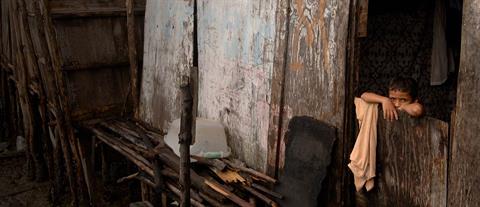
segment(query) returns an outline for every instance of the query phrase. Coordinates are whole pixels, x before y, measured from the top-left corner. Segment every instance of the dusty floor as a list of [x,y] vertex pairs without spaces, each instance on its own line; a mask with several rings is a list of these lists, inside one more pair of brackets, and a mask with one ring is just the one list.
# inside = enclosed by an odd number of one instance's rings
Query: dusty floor
[[14,156],[16,157],[2,158],[0,156],[0,207],[37,207],[52,206],[49,200],[50,184],[49,182],[36,183],[28,180],[25,175],[25,165],[26,161],[24,156]]

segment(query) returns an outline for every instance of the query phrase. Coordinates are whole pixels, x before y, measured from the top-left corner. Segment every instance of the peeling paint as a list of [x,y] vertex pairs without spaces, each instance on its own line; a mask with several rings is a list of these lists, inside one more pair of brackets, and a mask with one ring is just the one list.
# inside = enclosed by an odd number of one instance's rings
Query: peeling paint
[[169,122],[180,116],[179,78],[183,75],[188,75],[189,71],[193,64],[193,6],[192,1],[162,0],[155,1],[147,1],[145,24],[144,62],[141,89],[140,102],[140,118],[144,121],[151,124],[156,127],[166,130]]
[[230,136],[229,141],[234,153],[252,167],[262,170],[266,168],[267,144],[271,96],[271,83],[274,53],[275,29],[275,17],[276,1],[272,0],[262,1],[234,1],[222,0],[216,1],[200,0],[198,13],[199,25],[199,115],[203,117],[221,120],[226,126]]

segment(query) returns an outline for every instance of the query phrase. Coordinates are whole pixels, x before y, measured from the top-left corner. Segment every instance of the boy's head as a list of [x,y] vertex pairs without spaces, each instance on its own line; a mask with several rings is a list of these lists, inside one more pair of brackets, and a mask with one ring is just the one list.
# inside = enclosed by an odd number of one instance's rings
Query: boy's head
[[412,78],[398,77],[394,77],[390,82],[388,88],[388,97],[390,98],[392,102],[397,108],[403,105],[412,103],[413,102],[417,100],[417,85],[416,81]]

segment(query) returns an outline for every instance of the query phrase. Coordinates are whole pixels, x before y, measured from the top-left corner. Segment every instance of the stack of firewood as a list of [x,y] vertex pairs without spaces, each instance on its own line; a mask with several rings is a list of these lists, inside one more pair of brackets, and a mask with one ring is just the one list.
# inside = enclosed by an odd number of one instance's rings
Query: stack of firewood
[[[181,197],[181,186],[179,182],[180,158],[173,151],[170,147],[165,144],[161,133],[135,122],[123,120],[108,120],[89,125],[87,128],[100,140],[121,154],[136,165],[141,171],[118,180],[120,182],[130,179],[137,179],[159,192],[168,192],[171,198],[178,199]],[[192,159],[196,160],[195,169],[190,169],[191,184],[190,199],[191,206],[226,206],[233,204],[240,206],[255,206],[255,201],[258,200],[272,206],[277,206],[276,202],[272,199],[282,199],[282,196],[268,189],[266,185],[270,186],[276,183],[276,180],[264,174],[247,167],[238,160],[224,159],[209,159],[193,156]]]

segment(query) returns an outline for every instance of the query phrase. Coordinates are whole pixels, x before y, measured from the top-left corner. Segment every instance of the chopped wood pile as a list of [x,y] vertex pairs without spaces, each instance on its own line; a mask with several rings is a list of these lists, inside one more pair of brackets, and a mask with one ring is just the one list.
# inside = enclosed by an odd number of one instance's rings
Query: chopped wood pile
[[[179,200],[181,196],[181,185],[179,185],[179,177],[180,159],[163,140],[163,133],[134,121],[113,119],[87,123],[85,128],[92,132],[94,136],[121,154],[137,166],[140,171],[131,175],[122,178],[117,181],[121,182],[131,179],[136,179],[158,192],[168,192],[171,198]],[[276,180],[264,174],[247,167],[241,161],[230,159],[208,159],[195,156],[191,157],[198,162],[190,169],[191,181],[190,201],[192,206],[226,206],[234,204],[240,206],[255,206],[255,200],[259,200],[270,206],[277,206],[275,198],[282,199],[281,195],[270,190],[266,186],[276,184]]]

